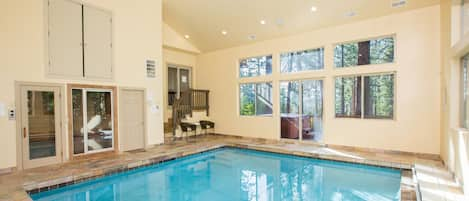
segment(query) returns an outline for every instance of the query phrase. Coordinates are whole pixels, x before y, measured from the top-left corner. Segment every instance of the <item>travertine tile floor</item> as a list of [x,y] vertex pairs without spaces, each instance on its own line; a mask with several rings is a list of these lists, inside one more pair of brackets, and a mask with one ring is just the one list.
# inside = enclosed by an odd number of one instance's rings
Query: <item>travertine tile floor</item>
[[[386,151],[370,150],[336,146],[323,146],[256,139],[252,139],[217,135],[198,136],[195,142],[182,140],[150,148],[144,151],[128,152],[119,154],[95,157],[71,161],[61,164],[27,170],[0,176],[0,201],[7,200],[30,200],[26,191],[46,190],[50,187],[56,188],[68,183],[79,182],[84,180],[155,163],[169,159],[225,146],[231,146],[298,155],[325,159],[359,163],[405,169],[415,167],[416,175],[409,175],[410,178],[403,179],[402,185],[405,189],[408,182],[410,187],[414,184],[413,180],[418,180],[421,191],[422,201],[466,201],[459,187],[446,170],[438,157]],[[415,196],[410,196],[403,191],[401,200],[415,200]]]

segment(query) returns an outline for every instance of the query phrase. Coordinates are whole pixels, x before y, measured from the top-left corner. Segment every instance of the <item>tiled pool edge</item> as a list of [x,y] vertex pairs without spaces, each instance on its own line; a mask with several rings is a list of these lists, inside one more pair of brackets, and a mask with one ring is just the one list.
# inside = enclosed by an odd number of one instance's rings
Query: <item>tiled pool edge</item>
[[[160,156],[154,157],[109,168],[102,169],[87,173],[34,183],[30,183],[23,185],[25,193],[30,194],[52,190],[58,188],[99,178],[114,174],[120,173],[165,162],[177,159],[183,157],[198,154],[217,149],[226,147],[248,149],[282,154],[286,154],[310,158],[342,162],[367,165],[389,168],[401,170],[401,201],[415,200],[416,191],[415,184],[409,183],[409,181],[413,181],[411,169],[413,165],[407,164],[391,163],[391,162],[362,159],[358,160],[345,157],[327,155],[298,151],[292,151],[280,148],[265,147],[241,143],[226,143],[222,144],[200,147],[196,150],[184,151],[180,151]],[[31,200],[28,195],[29,200]]]

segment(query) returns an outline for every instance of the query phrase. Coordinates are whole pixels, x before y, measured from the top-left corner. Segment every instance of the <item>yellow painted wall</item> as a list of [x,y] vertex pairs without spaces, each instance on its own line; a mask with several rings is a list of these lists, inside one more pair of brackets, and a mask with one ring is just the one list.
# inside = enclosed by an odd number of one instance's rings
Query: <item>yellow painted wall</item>
[[[274,139],[279,139],[280,134],[279,101],[279,80],[285,80],[299,78],[319,78],[324,79],[324,133],[324,143],[428,153],[440,154],[440,24],[440,6],[433,6],[425,8],[349,24],[322,29],[277,39],[259,42],[253,44],[201,54],[197,58],[197,87],[210,89],[211,117],[217,124],[215,132],[227,134]],[[395,120],[338,119],[334,117],[334,76],[349,74],[384,72],[397,71],[396,87]],[[240,58],[268,54],[273,54],[273,75],[265,77],[248,79],[252,81],[273,80],[273,94],[274,112],[273,117],[240,117],[238,110],[238,68],[237,63]],[[373,65],[342,69],[333,69],[333,44],[340,42],[380,36],[390,34],[396,34],[396,62],[391,64]],[[298,73],[286,75],[279,73],[279,56],[281,52],[321,47],[325,46],[325,69],[317,72]]]
[[[114,81],[105,82],[85,81],[74,81],[45,78],[46,48],[45,32],[46,28],[45,15],[46,1],[40,0],[5,0],[0,8],[0,52],[0,102],[4,103],[11,108],[15,108],[15,81],[58,83],[75,83],[98,84],[146,88],[151,101],[147,100],[148,144],[157,144],[163,142],[163,112],[151,113],[148,104],[156,104],[161,108],[163,102],[162,51],[162,21],[161,16],[162,4],[161,0],[140,0],[136,3],[132,1],[122,0],[89,0],[81,1],[86,3],[113,11],[114,55],[113,59],[115,75]],[[16,142],[15,121],[10,121],[5,117],[0,117],[0,154],[0,169],[16,166]],[[145,59],[156,59],[158,64],[155,79],[146,79],[145,64]],[[63,130],[67,124],[65,119]]]

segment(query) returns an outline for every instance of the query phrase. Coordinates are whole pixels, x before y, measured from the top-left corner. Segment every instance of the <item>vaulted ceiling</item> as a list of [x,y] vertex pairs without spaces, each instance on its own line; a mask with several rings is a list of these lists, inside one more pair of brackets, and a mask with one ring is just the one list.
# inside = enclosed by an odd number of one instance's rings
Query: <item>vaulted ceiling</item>
[[[381,16],[404,11],[438,4],[440,0],[405,0],[405,4],[399,7],[393,7],[392,3],[399,2],[404,0],[163,0],[163,20],[171,27],[182,35],[186,35],[187,39],[201,50],[205,52],[247,44],[255,42],[312,30],[329,26],[337,25]],[[226,30],[226,35],[221,33]],[[262,20],[266,24],[261,24]]]

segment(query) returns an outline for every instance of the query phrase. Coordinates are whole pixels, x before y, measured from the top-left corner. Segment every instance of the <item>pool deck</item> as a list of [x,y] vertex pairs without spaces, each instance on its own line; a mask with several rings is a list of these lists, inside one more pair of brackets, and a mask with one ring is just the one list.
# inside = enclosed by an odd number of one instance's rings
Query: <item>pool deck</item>
[[[27,192],[38,192],[88,180],[140,167],[146,166],[180,157],[227,146],[290,154],[308,157],[394,168],[404,170],[401,185],[401,201],[416,200],[420,195],[423,201],[458,201],[465,200],[459,187],[438,156],[426,154],[418,154],[338,146],[322,146],[309,144],[270,140],[235,137],[220,135],[198,136],[194,142],[194,138],[188,141],[184,140],[157,146],[140,151],[125,152],[120,154],[94,156],[84,159],[69,161],[65,163],[20,171],[0,176],[0,201],[22,201],[31,200]],[[418,183],[421,194],[414,194]],[[415,169],[415,174],[410,170]]]

